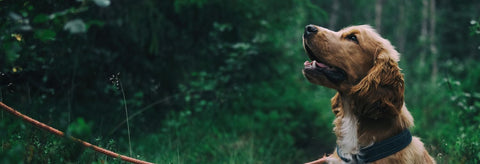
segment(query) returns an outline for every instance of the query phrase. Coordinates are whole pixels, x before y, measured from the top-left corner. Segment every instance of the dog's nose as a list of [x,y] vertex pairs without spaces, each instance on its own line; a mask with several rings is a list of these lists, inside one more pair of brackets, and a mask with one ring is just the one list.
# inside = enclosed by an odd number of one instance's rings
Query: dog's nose
[[318,29],[313,25],[307,25],[305,28],[305,34],[307,35],[314,34],[318,32]]

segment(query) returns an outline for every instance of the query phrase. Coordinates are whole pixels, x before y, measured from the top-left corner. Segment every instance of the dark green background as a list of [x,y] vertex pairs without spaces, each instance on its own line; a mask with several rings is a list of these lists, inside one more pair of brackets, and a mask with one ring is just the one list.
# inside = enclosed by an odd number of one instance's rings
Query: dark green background
[[[157,163],[253,163],[257,164],[280,163],[301,163],[313,160],[334,150],[335,137],[332,131],[334,115],[330,112],[330,99],[336,92],[307,82],[301,74],[303,63],[307,58],[302,47],[301,38],[305,24],[315,24],[337,30],[349,25],[371,24],[402,53],[400,65],[405,76],[406,86],[405,97],[407,106],[415,118],[416,125],[412,130],[414,135],[421,137],[430,153],[440,163],[480,163],[479,133],[480,125],[480,68],[478,64],[480,47],[480,1],[468,0],[457,1],[437,0],[396,1],[340,0],[315,1],[305,0],[282,1],[276,0],[137,0],[113,0],[109,6],[103,8],[90,0],[0,0],[0,101],[30,116],[79,138],[126,155],[130,155],[125,110],[125,103],[128,109],[133,157]],[[2,111],[0,118],[0,163],[122,163],[117,159],[110,158],[33,127]],[[74,20],[83,22],[85,32],[71,33],[65,25]]]

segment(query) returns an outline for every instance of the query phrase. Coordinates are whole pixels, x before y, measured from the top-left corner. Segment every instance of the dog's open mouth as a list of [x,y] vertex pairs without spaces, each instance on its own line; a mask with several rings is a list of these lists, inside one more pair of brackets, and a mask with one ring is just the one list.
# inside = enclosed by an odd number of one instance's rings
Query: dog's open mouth
[[309,48],[307,44],[304,44],[304,47],[307,53],[308,58],[313,61],[305,61],[304,64],[304,68],[305,72],[315,76],[315,75],[320,73],[324,75],[331,81],[335,83],[338,83],[346,79],[346,72],[341,69],[330,65],[325,62],[324,62],[314,54],[312,50]]
[[336,69],[332,66],[329,66],[329,65],[323,62],[317,57],[315,56],[313,52],[307,44],[304,45],[304,46],[307,53],[309,59],[313,61],[311,62],[307,61],[306,60],[304,64],[305,68],[323,69],[326,69],[332,70]]

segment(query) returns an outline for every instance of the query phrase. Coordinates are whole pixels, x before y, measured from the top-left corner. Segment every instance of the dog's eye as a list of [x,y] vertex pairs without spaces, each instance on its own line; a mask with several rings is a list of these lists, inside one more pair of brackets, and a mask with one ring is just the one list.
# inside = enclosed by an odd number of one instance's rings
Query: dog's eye
[[346,39],[347,39],[354,42],[358,44],[359,43],[355,34],[351,34],[347,36]]

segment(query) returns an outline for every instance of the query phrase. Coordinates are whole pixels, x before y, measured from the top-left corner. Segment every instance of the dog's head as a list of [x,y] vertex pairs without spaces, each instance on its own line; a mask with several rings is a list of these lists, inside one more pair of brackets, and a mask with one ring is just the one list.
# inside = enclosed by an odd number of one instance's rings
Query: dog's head
[[351,26],[343,29],[337,32],[313,25],[307,25],[303,37],[303,46],[308,56],[312,61],[306,61],[304,64],[303,74],[312,83],[335,89],[341,93],[352,95],[359,97],[357,105],[364,106],[369,109],[376,108],[383,108],[385,105],[400,109],[403,104],[403,76],[398,68],[399,54],[393,47],[388,40],[384,39],[373,29],[369,25]]
[[396,63],[399,59],[399,55],[394,49],[388,40],[384,39],[377,34],[374,29],[367,25],[355,26],[348,27],[337,32],[313,25],[307,25],[303,37],[303,45],[308,56],[313,62],[307,61],[304,64],[303,73],[308,80],[315,84],[321,85],[338,90],[346,90],[351,88],[362,80],[376,64],[376,61],[382,58],[391,59]]

